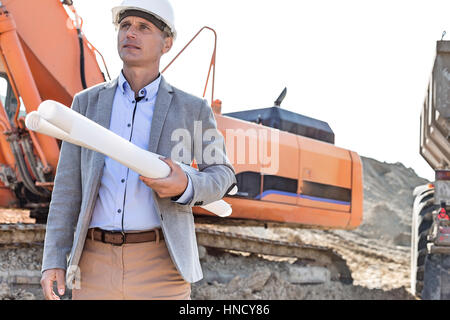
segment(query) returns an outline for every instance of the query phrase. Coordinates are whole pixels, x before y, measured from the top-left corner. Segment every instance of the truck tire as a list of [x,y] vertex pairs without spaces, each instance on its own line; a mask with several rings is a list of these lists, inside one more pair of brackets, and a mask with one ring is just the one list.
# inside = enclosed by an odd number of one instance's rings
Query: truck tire
[[412,224],[411,241],[411,292],[418,297],[421,297],[424,285],[425,261],[428,254],[427,247],[427,237],[431,230],[433,219],[432,212],[438,207],[433,204],[434,190],[429,190],[423,193],[422,193],[417,196],[414,203]]
[[425,271],[423,283],[424,284],[422,293],[421,298],[425,300],[450,300],[450,256],[443,254],[432,254],[426,256],[424,267]]
[[434,200],[434,190],[430,190],[429,192],[419,195],[414,204],[412,237],[411,248],[411,290],[413,294],[422,299],[427,300],[446,300],[450,299],[450,256],[441,254],[429,254],[427,247],[428,241],[427,237],[430,233],[433,222],[433,211],[439,209],[439,206],[433,204]]

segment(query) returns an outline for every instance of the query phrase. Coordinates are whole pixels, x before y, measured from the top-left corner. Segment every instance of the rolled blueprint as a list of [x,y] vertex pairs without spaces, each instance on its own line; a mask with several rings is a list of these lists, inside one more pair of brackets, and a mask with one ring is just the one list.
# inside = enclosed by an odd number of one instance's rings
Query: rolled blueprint
[[[151,178],[166,178],[170,173],[170,167],[163,161],[159,159],[159,155],[140,148],[132,143],[93,121],[83,116],[77,112],[55,101],[47,100],[40,104],[37,112],[32,112],[26,116],[26,126],[31,130],[51,136],[101,153],[122,164],[143,176]],[[219,216],[224,217],[229,216],[232,211],[231,206],[223,200],[219,200],[201,207]],[[197,169],[177,162],[185,171],[192,171]]]
[[87,118],[79,113],[73,110],[58,102],[50,100],[46,100],[41,103],[36,111],[41,115],[41,117],[62,130],[70,134],[72,126],[74,119],[82,119]]
[[143,176],[151,178],[166,178],[170,173],[170,167],[164,162],[159,159],[159,155],[140,148],[129,141],[119,136],[113,132],[94,122],[88,119],[74,118],[71,126],[70,137],[75,141],[87,143],[88,147],[94,150],[98,150],[112,159],[124,165]]
[[37,111],[33,111],[26,116],[25,121],[26,127],[31,130],[47,135],[75,144],[79,145],[86,148],[87,146],[81,144],[81,143],[74,140],[64,131],[60,129],[44,119]]

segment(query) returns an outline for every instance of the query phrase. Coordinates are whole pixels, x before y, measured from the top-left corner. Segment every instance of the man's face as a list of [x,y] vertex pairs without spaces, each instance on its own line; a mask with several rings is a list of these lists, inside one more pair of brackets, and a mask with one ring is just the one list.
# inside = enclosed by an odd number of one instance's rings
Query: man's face
[[161,56],[169,51],[174,40],[170,37],[164,38],[163,32],[147,20],[139,17],[130,16],[123,19],[119,24],[118,39],[118,49],[119,55],[125,65],[132,66],[148,66],[155,63],[159,63]]

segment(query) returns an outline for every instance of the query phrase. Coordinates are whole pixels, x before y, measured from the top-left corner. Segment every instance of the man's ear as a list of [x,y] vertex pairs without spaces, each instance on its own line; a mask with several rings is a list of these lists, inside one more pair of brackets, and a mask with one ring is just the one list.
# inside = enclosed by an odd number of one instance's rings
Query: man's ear
[[173,45],[173,38],[171,37],[167,37],[164,39],[163,54],[164,54],[168,52],[169,52]]

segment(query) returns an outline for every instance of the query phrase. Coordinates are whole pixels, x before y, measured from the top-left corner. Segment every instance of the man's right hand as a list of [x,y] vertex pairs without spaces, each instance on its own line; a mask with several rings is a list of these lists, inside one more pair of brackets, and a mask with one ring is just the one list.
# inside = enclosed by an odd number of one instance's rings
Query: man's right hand
[[43,290],[44,296],[46,300],[60,300],[60,298],[53,290],[53,284],[56,280],[59,295],[64,295],[65,289],[65,269],[54,268],[56,269],[49,269],[44,271],[40,282]]

